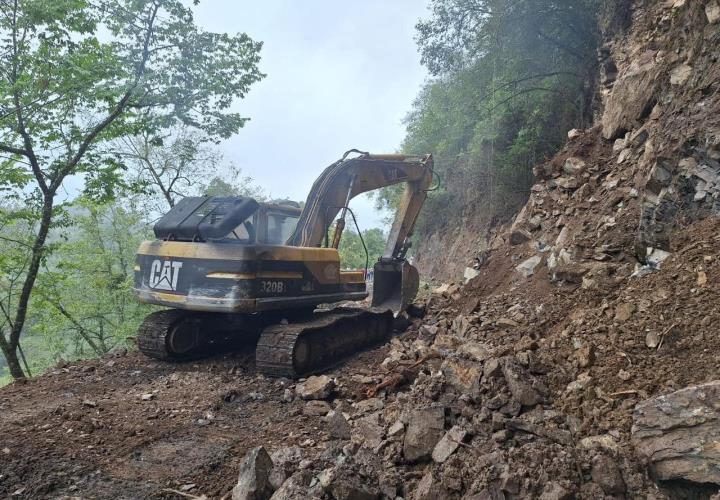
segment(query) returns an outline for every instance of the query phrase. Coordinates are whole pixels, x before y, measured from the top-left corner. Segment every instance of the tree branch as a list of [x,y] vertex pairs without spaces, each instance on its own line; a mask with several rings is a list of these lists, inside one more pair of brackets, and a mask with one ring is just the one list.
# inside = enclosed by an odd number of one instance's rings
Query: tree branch
[[564,43],[559,41],[554,38],[549,36],[542,32],[539,28],[537,31],[539,37],[549,42],[553,45],[581,61],[586,61],[586,56]]
[[12,97],[15,107],[15,111],[17,123],[17,130],[23,140],[25,152],[24,156],[26,156],[30,162],[31,168],[41,190],[46,196],[48,193],[48,187],[36,156],[33,150],[32,141],[25,126],[20,99],[16,86],[18,79],[19,52],[17,36],[17,1],[15,1],[13,9],[12,26],[12,46],[13,62],[11,74],[13,89]]
[[29,249],[32,249],[32,245],[28,244],[28,243],[17,240],[0,235],[0,240],[6,241],[17,244]]
[[86,328],[81,324],[58,302],[51,300],[46,297],[46,300],[65,317],[74,325],[80,335],[88,344],[99,357],[106,353],[96,345],[88,333],[91,333],[97,336],[98,333]]
[[[485,109],[489,112],[492,112],[501,106],[518,97],[522,95],[534,92],[546,92],[559,94],[565,96],[562,92],[556,89],[539,87],[535,87],[531,88],[528,88],[518,92],[510,96],[494,106]],[[568,101],[576,107],[578,106],[570,101]]]
[[143,44],[142,56],[136,69],[134,81],[109,115],[94,127],[88,134],[82,142],[76,153],[53,182],[50,187],[53,192],[58,188],[64,178],[75,168],[89,148],[92,143],[100,133],[120,116],[128,104],[141,79],[145,72],[148,59],[150,54],[149,47],[154,28],[154,24],[159,8],[159,4],[155,4],[149,18]]
[[0,144],[0,151],[1,151],[15,155],[29,157],[29,153],[27,150],[14,147],[2,144]]

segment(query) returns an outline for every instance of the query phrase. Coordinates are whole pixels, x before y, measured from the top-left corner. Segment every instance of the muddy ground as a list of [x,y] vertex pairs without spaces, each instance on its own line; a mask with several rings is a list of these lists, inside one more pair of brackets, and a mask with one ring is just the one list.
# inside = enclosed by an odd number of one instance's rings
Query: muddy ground
[[[255,373],[253,351],[249,349],[195,363],[171,364],[151,361],[138,353],[84,362],[53,370],[28,382],[2,388],[0,395],[0,498],[55,498],[67,495],[85,498],[182,498],[167,489],[219,498],[229,493],[236,481],[240,462],[247,449],[260,445],[270,447],[297,445],[304,447],[322,445],[323,429],[318,417],[303,415],[304,401],[284,402],[283,396],[289,380],[267,378]],[[382,347],[361,354],[334,372],[346,396],[352,401],[350,374],[371,373],[384,358],[388,348]]]

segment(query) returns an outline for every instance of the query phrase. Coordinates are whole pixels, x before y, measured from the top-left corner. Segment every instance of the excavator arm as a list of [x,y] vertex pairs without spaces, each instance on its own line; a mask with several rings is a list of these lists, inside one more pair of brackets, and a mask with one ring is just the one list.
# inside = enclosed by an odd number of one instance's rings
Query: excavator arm
[[[375,266],[375,278],[373,300],[373,306],[392,308],[396,312],[405,308],[415,297],[419,284],[417,270],[405,261],[405,257],[419,212],[426,198],[433,176],[433,160],[431,155],[418,156],[393,154],[377,155],[351,150],[324,171],[313,185],[294,233],[288,242],[290,246],[309,247],[320,247],[333,221],[340,214],[332,244],[337,249],[345,222],[345,214],[350,200],[360,194],[384,187],[405,183],[405,189],[395,215],[385,250],[380,260]],[[348,158],[352,153],[359,153],[356,157]]]

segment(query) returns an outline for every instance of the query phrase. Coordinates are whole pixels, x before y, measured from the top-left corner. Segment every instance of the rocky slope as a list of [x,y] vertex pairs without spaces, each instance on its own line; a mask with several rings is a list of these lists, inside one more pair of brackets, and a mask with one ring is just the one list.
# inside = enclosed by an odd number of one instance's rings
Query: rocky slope
[[[530,200],[508,229],[487,241],[468,283],[437,288],[407,332],[393,342],[379,390],[370,386],[367,399],[345,409],[340,403],[326,419],[330,430],[339,420],[350,427],[350,442],[313,459],[309,470],[298,471],[285,482],[273,498],[300,498],[298,493],[337,498],[599,498],[703,498],[718,492],[720,482],[718,373],[720,364],[718,260],[720,165],[720,6],[716,1],[633,2],[631,28],[618,34],[602,48],[603,114],[591,130],[569,132],[568,146],[547,164],[538,166]],[[443,247],[473,264],[472,236],[462,235],[464,243]]]

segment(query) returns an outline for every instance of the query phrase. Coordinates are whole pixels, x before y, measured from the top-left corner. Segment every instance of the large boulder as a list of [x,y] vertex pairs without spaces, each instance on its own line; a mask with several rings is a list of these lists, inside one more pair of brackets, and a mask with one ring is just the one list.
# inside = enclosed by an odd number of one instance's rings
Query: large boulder
[[639,403],[634,412],[632,432],[632,441],[639,454],[645,457],[658,480],[685,480],[700,483],[711,483],[720,484],[720,381],[714,381],[700,385],[693,386],[665,395],[659,396]]
[[378,487],[376,478],[366,478],[357,472],[356,467],[346,464],[326,469],[319,474],[318,479],[323,490],[330,494],[332,499],[339,500],[379,500],[381,494]]
[[238,481],[232,492],[232,500],[268,500],[274,492],[270,482],[270,477],[273,467],[273,463],[267,451],[262,446],[251,449],[245,456],[241,465]]
[[287,479],[277,491],[272,495],[271,500],[318,500],[324,497],[324,493],[319,482],[311,487],[313,477],[310,471],[304,470],[297,472]]
[[536,405],[542,402],[544,398],[543,394],[546,390],[544,386],[539,382],[522,367],[511,358],[507,358],[502,365],[502,371],[513,399],[522,406],[529,407]]
[[327,430],[332,438],[346,440],[351,438],[351,426],[341,411],[330,411],[325,418],[327,426]]
[[536,267],[541,263],[543,257],[536,255],[524,261],[516,267],[517,271],[527,278],[531,277],[535,272]]
[[369,415],[355,420],[351,434],[352,439],[363,447],[372,449],[380,446],[384,435],[384,429],[379,420],[379,412],[374,413]]
[[324,400],[328,398],[335,386],[333,379],[325,375],[320,376],[311,376],[305,381],[296,386],[296,392],[298,396],[305,400]]
[[303,457],[303,452],[301,448],[297,446],[292,446],[279,449],[272,453],[271,458],[273,464],[273,468],[269,478],[272,488],[279,489],[284,482],[297,471],[299,464]]
[[616,460],[604,455],[599,455],[592,462],[591,476],[594,482],[600,486],[607,495],[621,495],[625,493],[626,487],[621,471]]
[[446,376],[448,382],[458,391],[471,397],[477,397],[480,393],[480,381],[482,374],[482,365],[476,362],[459,359],[448,359],[442,364],[442,369]]
[[413,492],[411,498],[413,500],[431,500],[444,499],[448,498],[448,492],[439,479],[432,471],[428,471],[422,478]]
[[445,411],[443,407],[430,407],[417,410],[410,415],[410,417],[403,445],[403,456],[407,462],[416,462],[429,459],[436,444],[444,436],[444,431]]
[[461,445],[467,434],[467,433],[461,426],[455,426],[449,430],[435,446],[432,453],[433,460],[438,463],[444,463],[457,449]]

